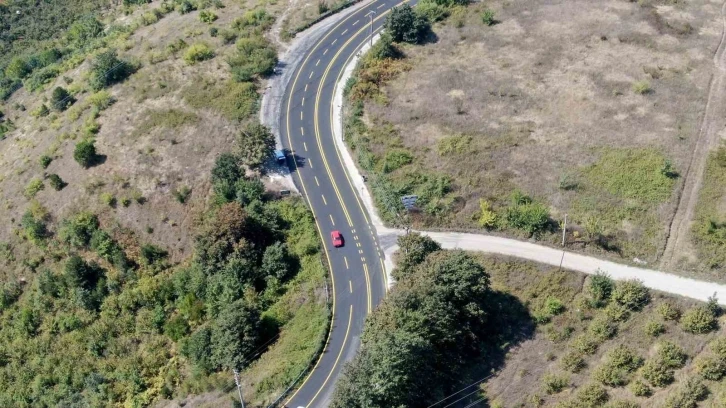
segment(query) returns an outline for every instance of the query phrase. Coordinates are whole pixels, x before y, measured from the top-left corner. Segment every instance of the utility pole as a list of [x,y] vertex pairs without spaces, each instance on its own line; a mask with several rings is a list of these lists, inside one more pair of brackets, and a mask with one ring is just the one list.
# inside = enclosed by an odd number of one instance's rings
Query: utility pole
[[562,245],[564,248],[565,244],[566,236],[567,218],[567,214],[565,214],[564,219],[563,229],[562,240]]
[[370,28],[369,33],[370,31],[370,44],[372,48],[373,42],[373,15],[377,13],[376,12],[372,10],[365,16],[369,16],[370,22]]
[[239,374],[239,370],[235,369],[233,371],[235,379],[235,382],[238,390],[240,401],[242,408],[245,408],[244,399],[243,401],[241,386]]

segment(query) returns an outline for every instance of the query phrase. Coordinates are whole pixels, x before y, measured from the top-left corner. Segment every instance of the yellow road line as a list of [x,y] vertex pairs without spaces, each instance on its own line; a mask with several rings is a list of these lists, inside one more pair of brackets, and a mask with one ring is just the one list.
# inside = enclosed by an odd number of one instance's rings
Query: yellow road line
[[[350,304],[350,310],[348,324],[344,338],[343,345],[340,350],[333,365],[333,368],[336,367],[345,348],[345,343],[347,342],[347,338],[349,333],[352,320],[353,308]],[[314,406],[313,403],[324,387],[332,375],[333,369],[331,369],[323,383],[320,388],[312,398],[307,406]]]
[[335,226],[335,224],[332,214],[329,214],[330,219],[333,226]]
[[351,294],[353,293],[352,282],[353,281],[349,280],[349,290]]
[[[335,289],[334,272],[330,258],[327,242],[324,238],[322,233],[322,229],[315,214],[315,211],[312,205],[303,180],[298,170],[297,161],[294,161],[294,165],[303,190],[304,195],[314,217],[316,228],[320,237],[321,237],[326,258],[330,267],[330,272],[332,287],[332,303],[331,322],[335,317],[336,293]],[[306,57],[296,75],[291,89],[294,90],[301,73],[311,54],[316,49],[328,38],[333,31],[353,17],[357,13],[353,13],[341,21],[318,42]],[[294,393],[290,396],[285,404],[289,403],[307,383],[317,368],[322,359],[323,353],[320,353],[314,366]],[[290,115],[292,100],[292,92],[288,100],[286,111],[287,115],[286,123],[286,127],[288,134],[288,142],[293,156],[294,152],[290,129]],[[328,333],[323,351],[327,350],[333,329],[328,331]],[[352,318],[352,306],[351,304],[350,314]],[[331,374],[336,365],[334,365],[330,372]],[[349,318],[349,326],[352,319]],[[378,0],[374,0],[370,3],[373,3]],[[333,44],[338,40],[336,39]],[[323,386],[319,389],[322,390]]]
[[324,195],[321,194],[322,199],[325,205],[327,206],[327,200],[326,200]]
[[[370,288],[370,280],[368,268],[367,264],[364,261],[363,266],[367,287]],[[368,313],[370,314],[372,310],[372,295],[370,289],[366,292],[368,292],[368,301],[367,299],[368,307]]]
[[347,257],[344,256],[344,260],[346,265],[346,269],[349,269],[349,266],[348,262]]

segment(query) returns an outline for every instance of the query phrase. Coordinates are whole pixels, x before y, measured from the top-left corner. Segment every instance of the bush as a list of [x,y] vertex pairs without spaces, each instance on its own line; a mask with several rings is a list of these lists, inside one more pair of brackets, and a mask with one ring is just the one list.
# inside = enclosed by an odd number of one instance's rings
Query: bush
[[91,68],[89,80],[89,84],[94,91],[99,91],[102,89],[124,80],[134,72],[134,67],[127,62],[118,58],[116,50],[112,49],[100,53],[91,61]]
[[682,368],[688,357],[683,349],[679,346],[669,341],[662,341],[657,346],[657,352],[656,354],[659,359],[670,368]]
[[95,163],[97,159],[97,155],[95,145],[95,140],[88,139],[80,142],[76,144],[74,151],[74,157],[75,161],[85,168],[91,167]]
[[71,43],[75,43],[77,46],[82,47],[95,38],[99,37],[103,34],[104,28],[102,24],[95,17],[88,15],[78,20],[68,29],[67,38]]
[[664,406],[666,408],[695,408],[698,406],[698,402],[704,399],[708,394],[708,390],[699,377],[685,379],[685,382],[667,397]]
[[675,306],[667,302],[663,302],[657,306],[656,311],[664,320],[669,321],[677,321],[681,315],[681,311]]
[[642,377],[653,386],[658,387],[664,387],[674,381],[674,372],[665,362],[659,359],[655,359],[647,361],[642,370]]
[[624,322],[629,318],[630,314],[630,310],[626,307],[617,303],[610,303],[604,310],[605,315],[613,321],[616,322]]
[[593,319],[588,327],[587,332],[588,335],[591,336],[592,340],[596,342],[601,343],[611,338],[615,335],[617,331],[617,327],[608,316],[604,315],[598,315]]
[[647,397],[652,395],[652,389],[644,382],[640,379],[636,379],[629,385],[629,389],[635,396],[640,397]]
[[618,401],[614,401],[610,402],[603,407],[605,408],[640,408],[640,405],[638,403],[626,400],[616,400]]
[[640,367],[643,363],[643,359],[626,346],[620,345],[608,352],[605,357],[605,362],[595,371],[594,378],[605,385],[615,387],[625,385],[629,382],[630,374]]
[[243,38],[237,41],[236,46],[237,52],[226,60],[236,81],[241,82],[251,81],[256,76],[268,76],[274,72],[274,68],[278,61],[277,54],[273,46],[264,37],[258,36]]
[[577,406],[588,407],[595,407],[600,406],[607,402],[609,397],[606,390],[601,386],[594,383],[584,385],[580,388],[575,396],[575,401]]
[[7,78],[19,80],[23,79],[29,75],[32,71],[32,68],[25,59],[17,57],[12,59],[8,65],[5,70],[5,75]]
[[589,278],[589,284],[587,288],[588,294],[592,301],[594,307],[601,307],[606,305],[610,299],[616,283],[605,273],[599,270]]
[[644,332],[649,336],[653,337],[657,337],[665,332],[665,325],[661,322],[654,320],[649,320],[644,326]]
[[106,192],[105,192],[100,195],[100,201],[105,205],[111,207],[115,207],[116,205],[116,199],[113,195],[113,194]]
[[56,87],[53,91],[51,97],[51,106],[54,110],[59,111],[64,111],[69,106],[73,104],[75,100],[68,91],[61,87]]
[[218,16],[214,13],[210,11],[206,10],[202,10],[199,14],[199,18],[201,22],[207,23],[210,24],[217,20]]
[[530,235],[533,235],[544,231],[549,223],[549,213],[547,207],[540,203],[534,201],[529,197],[517,191],[512,194],[511,203],[505,210],[504,221],[508,227],[525,231]]
[[197,7],[194,3],[189,0],[179,0],[181,1],[177,1],[177,3],[176,10],[181,14],[186,14],[191,12],[197,9]]
[[443,5],[439,4],[434,0],[425,0],[418,2],[416,10],[417,13],[425,18],[432,23],[442,21],[450,15],[450,9]]
[[106,90],[101,90],[97,92],[88,96],[85,101],[86,103],[100,111],[104,110],[111,106],[115,102],[111,94]]
[[704,378],[713,381],[720,381],[726,374],[726,362],[723,358],[711,356],[701,356],[695,360],[694,364],[696,372]]
[[50,110],[48,108],[45,104],[41,104],[41,105],[30,113],[32,117],[38,118],[47,116],[50,114]]
[[596,342],[590,335],[582,334],[573,339],[572,347],[573,345],[574,349],[584,354],[591,355],[596,352],[600,342]]
[[704,334],[712,331],[717,328],[717,322],[712,310],[705,306],[697,306],[692,308],[683,314],[681,321],[682,328],[686,331],[695,334]]
[[718,357],[726,360],[726,338],[722,337],[718,337],[709,343],[709,347],[713,353],[717,355]]
[[650,93],[652,90],[648,81],[642,80],[641,81],[637,81],[633,83],[632,88],[633,92],[640,95],[644,95]]
[[192,191],[188,186],[182,186],[182,187],[178,189],[174,189],[172,192],[175,198],[179,203],[184,204],[185,204]]
[[389,173],[398,169],[413,162],[413,155],[409,151],[402,149],[390,149],[385,155],[383,160],[382,171],[384,173]]
[[53,159],[49,156],[45,155],[42,155],[39,159],[39,163],[42,168],[45,169],[49,166]]
[[395,7],[391,10],[391,13],[386,22],[385,26],[386,32],[390,34],[394,42],[421,43],[426,37],[430,30],[430,26],[426,18],[414,12],[413,8],[410,5],[406,4],[401,6]]
[[36,194],[44,189],[44,185],[42,180],[38,179],[32,179],[26,186],[24,192],[25,197],[29,199],[34,198]]
[[560,360],[560,364],[562,368],[570,372],[574,373],[578,372],[586,366],[584,359],[581,353],[577,351],[572,350],[565,353]]
[[543,376],[542,383],[543,381],[543,390],[546,394],[551,395],[556,394],[560,392],[569,385],[569,378],[565,376],[550,374],[552,373],[548,373]]
[[202,61],[208,60],[214,57],[215,55],[214,51],[206,44],[202,43],[195,43],[188,48],[184,54],[183,58],[188,65],[192,65]]
[[62,190],[65,186],[66,184],[59,175],[55,174],[51,174],[48,176],[48,180],[50,185],[54,190],[58,191]]
[[485,25],[490,26],[494,25],[496,23],[495,16],[494,12],[492,10],[486,9],[481,14],[482,21]]
[[489,229],[495,227],[497,218],[496,215],[492,209],[490,203],[484,199],[480,199],[480,209],[478,222],[480,227]]
[[638,280],[625,280],[617,283],[612,295],[612,299],[616,302],[626,307],[631,310],[636,311],[640,310],[650,301],[650,294],[648,289]]

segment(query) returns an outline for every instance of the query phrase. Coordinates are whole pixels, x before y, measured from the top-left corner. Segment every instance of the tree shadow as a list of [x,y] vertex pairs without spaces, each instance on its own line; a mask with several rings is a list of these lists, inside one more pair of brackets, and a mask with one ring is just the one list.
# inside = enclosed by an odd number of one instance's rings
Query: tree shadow
[[503,367],[508,353],[524,341],[534,337],[536,325],[527,308],[518,298],[506,292],[492,291],[490,298],[489,317],[488,326],[492,335],[482,339],[479,357],[469,365],[469,369],[462,375],[458,382],[453,384],[447,395],[453,394],[467,386],[472,386],[450,400],[451,407],[465,407],[482,398],[482,393],[474,393],[477,387]]
[[96,167],[105,163],[107,159],[107,155],[101,154],[96,154],[89,163],[87,167],[88,168]]

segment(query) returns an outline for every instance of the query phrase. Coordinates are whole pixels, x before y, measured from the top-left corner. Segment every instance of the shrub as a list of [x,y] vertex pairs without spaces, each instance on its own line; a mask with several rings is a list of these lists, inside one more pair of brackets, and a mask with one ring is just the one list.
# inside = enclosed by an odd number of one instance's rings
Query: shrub
[[26,186],[24,192],[25,197],[29,199],[34,198],[36,194],[44,189],[44,185],[42,180],[38,179],[32,179]]
[[214,51],[206,44],[202,43],[195,43],[188,48],[184,54],[184,60],[188,65],[192,65],[202,61],[208,60],[214,57],[215,55]]
[[715,339],[709,343],[709,347],[718,357],[726,360],[726,338],[720,337]]
[[45,155],[42,155],[39,159],[39,163],[43,169],[47,169],[48,165],[49,166],[53,159],[49,156]]
[[504,216],[504,221],[508,227],[525,231],[530,235],[533,235],[544,231],[549,223],[549,213],[547,208],[542,204],[534,201],[529,197],[520,192],[516,192],[512,194],[511,204],[506,208]]
[[112,194],[108,192],[105,192],[100,195],[100,199],[102,203],[110,207],[115,207],[116,205],[116,199]]
[[685,382],[667,397],[664,406],[666,408],[695,408],[698,406],[698,402],[704,399],[708,394],[708,390],[699,377],[685,379]]
[[588,294],[592,301],[594,307],[601,307],[606,305],[610,299],[616,283],[605,273],[599,270],[589,278],[589,284],[587,288]]
[[605,385],[615,387],[624,385],[629,382],[630,374],[643,364],[643,359],[626,346],[620,345],[607,353],[605,357],[605,362],[595,371],[594,378]]
[[490,26],[494,25],[496,23],[495,19],[495,15],[493,11],[488,9],[485,9],[482,13],[481,15],[482,21],[485,25]]
[[210,24],[217,20],[218,16],[214,13],[210,11],[206,10],[202,10],[199,14],[199,18],[201,22],[207,23]]
[[605,405],[604,408],[640,408],[640,405],[638,403],[626,400],[619,400],[615,401],[612,401]]
[[97,155],[95,145],[95,141],[91,139],[86,139],[76,144],[74,151],[74,158],[82,167],[86,168],[90,167],[95,163],[97,159]]
[[674,381],[674,372],[665,362],[659,359],[655,359],[647,361],[642,370],[642,377],[653,386],[658,387],[664,387]]
[[112,49],[100,53],[91,61],[91,68],[89,80],[89,84],[94,91],[98,91],[109,86],[122,81],[134,72],[134,67],[127,62],[118,58],[116,50]]
[[617,328],[610,318],[605,315],[598,315],[593,319],[588,327],[587,333],[595,342],[601,343],[613,337],[617,333]]
[[181,14],[186,14],[191,12],[197,9],[196,5],[194,3],[189,0],[179,0],[181,1],[177,1],[177,3],[176,10]]
[[424,17],[429,21],[433,23],[441,21],[448,17],[451,13],[449,8],[444,5],[439,4],[434,0],[422,0],[424,1],[419,1],[416,7],[416,12],[420,15]]
[[650,301],[650,294],[648,289],[638,280],[627,280],[625,281],[618,282],[612,294],[612,299],[616,302],[634,311],[640,310]]
[[683,349],[679,346],[669,341],[662,341],[657,346],[657,357],[670,368],[682,368],[688,357]]
[[100,36],[103,34],[104,26],[94,17],[89,15],[76,21],[68,30],[67,35],[69,42],[74,43],[78,46],[81,47],[91,40]]
[[640,379],[637,379],[630,383],[629,388],[633,395],[640,397],[647,397],[652,395],[652,389],[644,382]]
[[560,360],[560,364],[562,368],[570,372],[574,373],[578,372],[586,366],[584,359],[581,353],[577,351],[572,350],[565,353]]
[[426,18],[414,12],[413,8],[410,5],[406,4],[401,6],[395,7],[391,10],[391,13],[385,24],[386,30],[391,36],[394,42],[399,42],[418,43],[422,42],[430,31],[430,27]]
[[121,200],[121,203],[123,207],[129,207],[131,203],[131,199],[127,197],[123,197]]
[[268,127],[258,123],[254,123],[245,127],[237,138],[236,146],[242,163],[251,168],[257,168],[270,159],[275,147],[275,140],[274,136]]
[[682,328],[689,333],[698,334],[704,334],[712,331],[717,328],[717,322],[712,310],[705,306],[697,306],[692,308],[683,314],[681,321]]
[[7,78],[19,80],[26,77],[32,72],[32,68],[26,60],[18,57],[12,59],[8,65],[5,70],[5,75]]
[[675,306],[667,302],[663,302],[657,306],[656,311],[664,320],[669,321],[676,321],[680,318],[681,314],[680,310]]
[[496,226],[496,214],[492,211],[490,203],[484,199],[480,199],[480,210],[478,222],[479,226],[487,229],[492,228]]
[[69,106],[73,104],[75,100],[70,94],[67,90],[61,87],[56,87],[53,91],[51,97],[50,103],[52,108],[57,111],[64,111]]
[[603,405],[607,401],[609,397],[606,390],[601,386],[594,383],[584,385],[580,388],[575,396],[575,401],[577,406],[588,407],[595,407]]
[[573,344],[572,345],[574,349],[582,353],[590,355],[596,353],[599,343],[592,339],[592,337],[586,334],[581,334],[573,340]]
[[637,81],[633,83],[632,88],[633,92],[637,94],[642,95],[650,93],[652,90],[648,81],[642,80],[641,81]]
[[665,325],[661,322],[654,320],[649,320],[644,326],[644,332],[649,336],[653,337],[657,337],[665,332]]
[[41,104],[41,105],[30,113],[31,115],[32,116],[36,118],[48,116],[50,114],[50,110],[48,108],[45,104]]
[[617,303],[610,303],[604,310],[605,315],[613,321],[616,322],[621,322],[625,321],[629,318],[630,314],[630,310],[626,307]]
[[273,73],[275,65],[278,63],[277,54],[273,46],[264,37],[258,36],[242,38],[236,42],[236,53],[227,59],[233,75],[236,81],[241,82],[251,81],[254,76],[267,76]]
[[100,111],[104,110],[111,106],[114,102],[114,100],[110,93],[106,90],[101,90],[88,96],[85,101],[86,103]]
[[398,169],[413,162],[413,155],[409,151],[402,149],[391,149],[385,154],[383,162],[382,172],[389,173]]
[[702,357],[697,358],[694,363],[696,372],[706,379],[714,381],[720,381],[726,374],[726,361],[722,358],[711,356]]
[[178,189],[174,189],[172,192],[175,198],[179,203],[184,204],[185,204],[192,191],[188,186],[182,186],[182,187]]
[[36,217],[29,211],[22,216],[21,225],[23,227],[23,231],[26,238],[37,245],[41,244],[43,240],[49,236],[45,221],[45,220],[40,217]]
[[545,393],[549,395],[556,394],[562,391],[569,383],[569,378],[565,376],[557,375],[549,373],[544,375],[542,380],[543,384],[543,389]]
[[65,186],[66,184],[59,175],[55,174],[51,174],[48,176],[48,180],[50,185],[54,190],[58,191],[62,190]]

